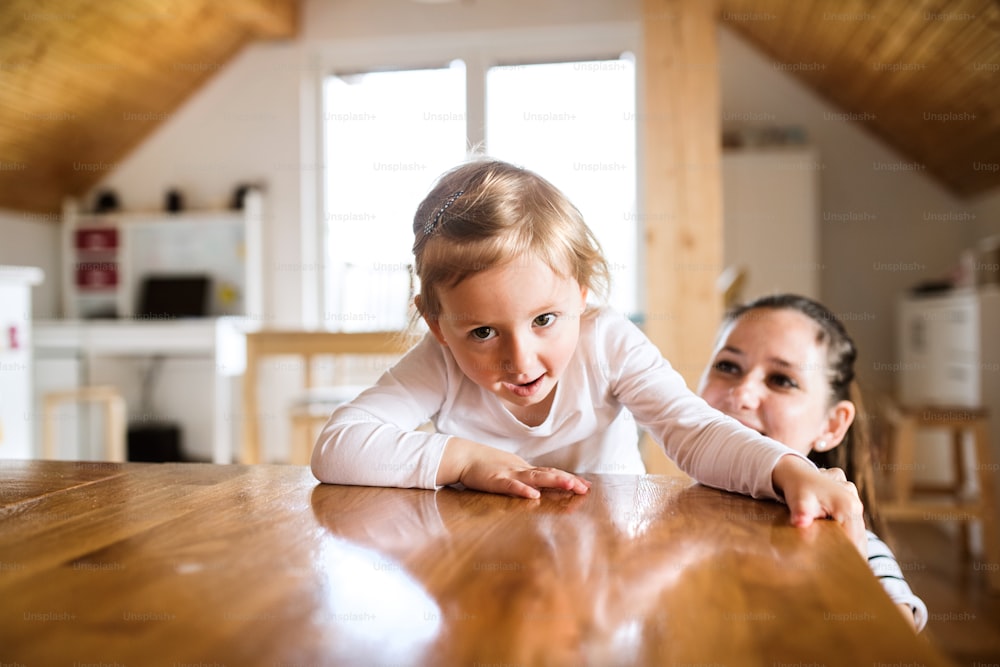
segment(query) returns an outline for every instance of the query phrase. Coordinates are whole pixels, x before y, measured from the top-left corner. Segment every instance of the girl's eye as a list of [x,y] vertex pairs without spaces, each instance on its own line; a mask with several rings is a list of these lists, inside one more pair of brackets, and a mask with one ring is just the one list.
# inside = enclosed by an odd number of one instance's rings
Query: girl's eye
[[554,323],[556,319],[556,315],[553,313],[545,313],[547,314],[540,315],[534,319],[533,324],[539,327],[545,327],[549,326]]
[[799,385],[795,380],[784,374],[774,374],[769,379],[771,384],[780,388],[787,389],[796,389]]
[[714,368],[715,370],[725,374],[737,374],[741,371],[738,365],[730,361],[725,360],[721,360],[715,363]]
[[472,330],[470,335],[475,339],[481,341],[489,340],[496,335],[494,330],[490,327],[479,327]]

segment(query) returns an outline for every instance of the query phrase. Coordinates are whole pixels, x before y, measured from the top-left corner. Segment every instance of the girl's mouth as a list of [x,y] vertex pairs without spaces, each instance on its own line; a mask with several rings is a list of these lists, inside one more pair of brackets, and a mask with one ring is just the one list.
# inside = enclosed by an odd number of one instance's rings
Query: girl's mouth
[[503,385],[506,389],[516,396],[525,398],[534,395],[540,388],[545,375],[544,374],[530,382],[522,384],[517,384],[504,382]]

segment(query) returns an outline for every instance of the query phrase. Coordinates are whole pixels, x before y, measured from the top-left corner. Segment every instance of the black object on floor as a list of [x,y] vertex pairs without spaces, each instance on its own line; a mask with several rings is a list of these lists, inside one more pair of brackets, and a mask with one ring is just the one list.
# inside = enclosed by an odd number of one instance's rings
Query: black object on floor
[[178,424],[166,422],[150,422],[130,425],[128,429],[127,438],[128,460],[135,462],[183,462],[181,451],[181,433]]

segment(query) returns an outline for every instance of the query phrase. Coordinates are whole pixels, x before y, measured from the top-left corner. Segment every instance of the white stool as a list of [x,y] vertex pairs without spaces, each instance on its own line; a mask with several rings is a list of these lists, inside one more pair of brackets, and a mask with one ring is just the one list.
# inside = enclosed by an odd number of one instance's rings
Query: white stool
[[43,408],[43,457],[52,460],[56,455],[56,435],[57,409],[61,403],[100,403],[103,407],[105,424],[104,458],[109,461],[122,462],[126,461],[126,408],[124,399],[118,390],[112,386],[95,385],[44,393],[42,398]]

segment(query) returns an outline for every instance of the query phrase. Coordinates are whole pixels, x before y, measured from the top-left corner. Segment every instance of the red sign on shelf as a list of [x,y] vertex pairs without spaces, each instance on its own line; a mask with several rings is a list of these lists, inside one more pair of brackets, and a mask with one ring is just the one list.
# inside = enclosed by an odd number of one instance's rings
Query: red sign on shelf
[[76,271],[76,284],[78,288],[88,290],[112,289],[118,285],[118,268],[115,262],[86,262],[77,264]]
[[75,246],[78,251],[105,251],[118,249],[118,228],[109,227],[103,227],[101,228],[85,228],[77,229],[75,233]]

